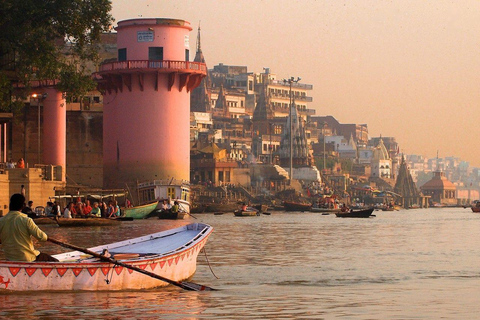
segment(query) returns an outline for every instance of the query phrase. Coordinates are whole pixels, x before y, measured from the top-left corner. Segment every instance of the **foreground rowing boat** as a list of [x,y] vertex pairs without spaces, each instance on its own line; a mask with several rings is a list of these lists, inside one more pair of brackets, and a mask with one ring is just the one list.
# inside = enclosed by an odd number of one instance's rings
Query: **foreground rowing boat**
[[[60,262],[24,262],[0,261],[0,291],[22,291],[105,290],[145,289],[166,286],[168,283],[145,275],[119,265],[101,261],[78,251],[73,251],[53,256]],[[115,243],[89,248],[92,252],[101,253],[105,248],[115,259],[124,263],[159,275],[165,278],[175,281],[182,281],[192,277],[196,270],[196,260],[199,252],[204,246],[213,229],[210,225],[196,223],[181,227]]]

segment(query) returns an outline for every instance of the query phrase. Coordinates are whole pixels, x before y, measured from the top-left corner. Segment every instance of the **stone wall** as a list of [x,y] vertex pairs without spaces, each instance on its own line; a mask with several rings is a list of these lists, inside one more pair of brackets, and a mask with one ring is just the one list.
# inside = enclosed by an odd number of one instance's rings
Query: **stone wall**
[[[66,164],[67,162],[66,175],[68,184],[78,184],[92,187],[101,188],[103,183],[103,113],[100,111],[67,111]],[[13,122],[12,135],[12,157],[15,161],[22,157],[25,158],[26,166],[31,168],[38,164],[42,164],[42,147],[40,144],[40,158],[38,150],[38,107],[27,105],[23,113],[15,115]],[[40,125],[42,130],[44,125],[48,125],[48,119],[44,119],[41,113],[41,121]],[[40,131],[40,139],[42,139],[43,131]]]

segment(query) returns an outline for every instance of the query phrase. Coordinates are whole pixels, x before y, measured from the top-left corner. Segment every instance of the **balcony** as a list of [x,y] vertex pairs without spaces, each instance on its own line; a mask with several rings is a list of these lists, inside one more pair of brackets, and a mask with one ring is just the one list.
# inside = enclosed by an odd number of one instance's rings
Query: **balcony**
[[189,73],[198,73],[206,75],[207,71],[206,64],[202,63],[185,61],[159,60],[128,60],[126,61],[119,61],[101,64],[98,73],[108,73],[118,71],[116,72],[128,71],[154,71],[168,73],[172,72]]
[[188,92],[192,90],[198,86],[207,73],[207,69],[206,64],[202,63],[185,61],[159,60],[129,60],[123,61],[108,62],[100,65],[99,70],[95,75],[96,81],[98,82],[100,90],[106,90],[110,94],[113,90],[123,92],[123,87],[125,86],[132,92],[132,82],[137,81],[141,91],[144,91],[144,74],[155,74],[152,85],[155,91],[159,91],[159,78],[160,74],[166,74],[168,77],[168,91],[170,91],[177,80],[180,92],[185,86]]

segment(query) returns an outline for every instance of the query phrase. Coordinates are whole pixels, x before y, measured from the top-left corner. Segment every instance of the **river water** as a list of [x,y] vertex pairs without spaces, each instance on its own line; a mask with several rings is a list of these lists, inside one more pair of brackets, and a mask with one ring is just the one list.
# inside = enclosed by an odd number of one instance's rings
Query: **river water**
[[[478,293],[480,286],[480,215],[463,208],[443,209],[431,208],[390,212],[374,211],[376,216],[368,219],[349,219],[315,213],[292,213],[271,211],[271,215],[252,217],[235,217],[232,212],[221,215],[198,214],[182,221],[170,221],[153,219],[128,222],[113,227],[61,228],[51,225],[40,227],[48,234],[63,241],[82,246],[93,246],[142,235],[192,222],[203,222],[214,226],[214,231],[206,245],[205,252],[199,254],[197,272],[191,282],[210,286],[220,290],[207,292],[187,292],[175,287],[144,291],[104,292],[73,292],[0,294],[0,318],[13,319],[274,319],[478,319]],[[41,249],[46,252],[57,253],[67,250],[46,242]]]

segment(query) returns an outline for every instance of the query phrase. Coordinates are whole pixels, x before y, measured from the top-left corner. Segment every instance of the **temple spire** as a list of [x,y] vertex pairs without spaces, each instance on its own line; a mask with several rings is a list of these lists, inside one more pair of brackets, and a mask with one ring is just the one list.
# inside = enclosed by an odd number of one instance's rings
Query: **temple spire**
[[199,21],[198,31],[197,36],[197,40],[196,51],[199,52],[201,51],[201,33],[200,22],[202,21]]

